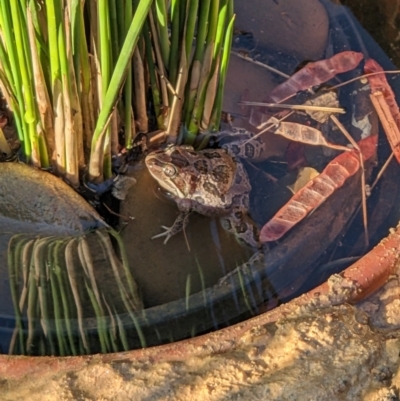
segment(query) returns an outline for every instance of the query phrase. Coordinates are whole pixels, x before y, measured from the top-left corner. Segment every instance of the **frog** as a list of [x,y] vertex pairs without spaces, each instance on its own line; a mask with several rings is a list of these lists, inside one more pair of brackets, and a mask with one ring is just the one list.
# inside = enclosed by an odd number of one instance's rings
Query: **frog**
[[258,159],[265,149],[265,145],[257,140],[251,132],[243,129],[232,127],[228,132],[222,131],[218,133],[218,139],[232,137],[236,139],[227,141],[219,148],[209,148],[197,151],[191,145],[170,145],[163,149],[156,150],[148,154],[145,159],[145,164],[150,174],[163,189],[167,191],[178,207],[180,213],[171,227],[161,226],[165,231],[152,237],[156,238],[165,237],[164,244],[173,236],[179,233],[187,226],[190,213],[195,212],[205,216],[214,217],[219,217],[223,228],[234,235],[240,244],[254,248],[259,248],[258,229],[248,216],[249,202],[249,195],[252,187],[247,173],[241,159]]

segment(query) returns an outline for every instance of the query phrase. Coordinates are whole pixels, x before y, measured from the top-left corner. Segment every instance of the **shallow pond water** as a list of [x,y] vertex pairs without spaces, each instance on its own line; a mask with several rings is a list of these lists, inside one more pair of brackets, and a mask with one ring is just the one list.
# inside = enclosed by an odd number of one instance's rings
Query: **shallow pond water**
[[[370,242],[366,249],[360,213],[353,217],[360,198],[360,177],[353,178],[330,199],[278,243],[272,243],[266,251],[267,260],[255,265],[254,269],[231,275],[220,285],[218,280],[242,263],[248,255],[221,227],[217,219],[193,214],[185,232],[172,237],[166,245],[162,244],[163,239],[148,240],[162,231],[161,225],[171,225],[178,213],[176,205],[164,196],[157,182],[150,177],[143,164],[137,175],[139,187],[133,188],[122,209],[122,215],[133,215],[136,220],[128,225],[123,232],[135,273],[144,296],[144,303],[155,311],[158,304],[170,302],[162,307],[178,313],[177,320],[182,328],[186,317],[191,325],[191,333],[200,333],[209,325],[218,328],[271,307],[317,285],[333,273],[343,270],[386,234],[389,227],[398,217],[398,210],[393,206],[398,195],[397,185],[393,185],[398,167],[392,163],[369,200]],[[256,132],[250,108],[238,105],[241,100],[265,101],[269,93],[283,78],[248,60],[242,60],[241,54],[291,75],[301,62],[308,59],[318,60],[346,50],[361,51],[366,58],[374,58],[386,69],[395,69],[386,55],[359,25],[348,10],[328,2],[271,2],[253,1],[248,8],[248,3],[237,2],[237,29],[227,82],[224,108],[233,118],[233,125]],[[262,139],[268,143],[268,162],[244,161],[253,187],[250,197],[250,214],[260,228],[291,196],[288,182],[293,182],[292,174],[287,175],[286,150],[290,141],[267,132]],[[368,97],[358,82],[338,90],[340,103],[348,112],[340,118],[348,130],[360,139],[360,130],[351,125],[354,107],[363,103]],[[338,152],[306,147],[305,156],[309,164],[321,170]],[[359,68],[334,78],[331,85],[362,75],[362,64]],[[385,139],[381,136],[378,158],[380,164],[390,154]],[[199,327],[195,323],[199,299],[204,301],[208,312],[198,314]],[[367,171],[373,179],[378,171],[374,163],[366,164]],[[334,132],[330,140],[346,145],[341,133]],[[398,91],[398,79],[391,75],[389,79],[393,89]],[[378,126],[376,118],[370,121],[376,131]],[[174,326],[174,334],[179,336],[179,330]]]
[[[231,235],[222,229],[218,219],[193,214],[185,233],[179,233],[163,245],[163,239],[150,239],[161,231],[161,225],[171,226],[179,210],[163,193],[142,162],[137,164],[134,174],[137,182],[121,207],[120,214],[136,218],[125,226],[121,220],[121,232],[130,266],[145,308],[143,312],[120,314],[118,322],[126,327],[128,348],[161,344],[217,329],[265,311],[324,281],[330,274],[342,270],[378,242],[399,217],[395,203],[399,196],[396,181],[398,167],[393,161],[369,199],[369,244],[366,248],[360,214],[356,214],[361,196],[360,174],[356,174],[304,220],[287,233],[282,239],[263,246],[264,257],[249,266],[242,266],[255,251],[239,245]],[[347,9],[328,0],[262,1],[236,1],[237,28],[226,87],[224,111],[230,114],[234,125],[256,133],[262,130],[258,125],[267,118],[265,110],[238,105],[240,101],[266,101],[270,92],[285,79],[261,66],[265,64],[291,76],[305,60],[322,60],[344,51],[361,52],[365,58],[373,58],[389,71],[395,69],[386,55],[362,28]],[[266,160],[243,160],[251,185],[249,214],[259,229],[275,214],[292,195],[289,188],[295,180],[296,170],[287,165],[299,163],[303,167],[312,167],[320,172],[339,152],[320,147],[304,146],[295,150],[288,140],[267,131],[260,137],[267,145]],[[347,112],[339,119],[358,142],[364,132],[360,124],[354,124],[358,112],[368,116],[374,114],[364,84],[358,81],[337,90],[339,103]],[[380,132],[377,161],[365,161],[367,179],[371,182],[390,152],[384,134]],[[318,125],[303,113],[294,117],[293,121],[314,125],[328,134],[329,141],[345,145],[349,143],[331,123]],[[352,70],[334,77],[327,85],[333,86],[362,74],[362,64]],[[100,322],[93,317],[84,320],[85,329],[91,333]],[[394,91],[399,94],[400,83],[394,74],[388,79]],[[378,129],[378,119],[372,116],[369,122],[375,133]],[[118,325],[108,318],[103,322],[110,331]],[[292,103],[303,103],[310,95],[301,94]],[[10,308],[1,312],[10,322]],[[99,341],[95,340],[92,352],[99,351]],[[74,320],[73,329],[79,332],[79,322]],[[7,332],[6,339],[10,337],[10,326],[8,322]],[[3,351],[8,350],[4,340]]]

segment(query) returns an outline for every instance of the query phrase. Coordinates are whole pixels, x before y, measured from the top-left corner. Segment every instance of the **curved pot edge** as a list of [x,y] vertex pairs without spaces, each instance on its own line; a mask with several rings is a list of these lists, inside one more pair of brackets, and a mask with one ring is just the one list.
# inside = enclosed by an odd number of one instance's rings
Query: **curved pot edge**
[[73,357],[35,357],[0,355],[0,378],[4,380],[17,380],[29,375],[30,378],[52,372],[54,374],[71,370],[78,370],[89,364],[118,362],[141,361],[157,362],[183,360],[190,356],[202,356],[225,352],[234,349],[241,340],[245,333],[259,326],[275,322],[280,319],[321,308],[325,308],[345,303],[356,303],[379,289],[395,270],[400,254],[400,224],[385,238],[368,253],[358,261],[338,275],[331,276],[327,281],[305,294],[285,304],[245,321],[223,329],[193,338],[158,346],[116,353],[77,356]]

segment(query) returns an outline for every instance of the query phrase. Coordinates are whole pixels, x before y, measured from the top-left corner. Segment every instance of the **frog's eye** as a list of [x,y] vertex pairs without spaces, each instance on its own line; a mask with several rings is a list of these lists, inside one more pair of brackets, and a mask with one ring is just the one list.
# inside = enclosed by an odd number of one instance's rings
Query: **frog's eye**
[[177,170],[175,166],[171,165],[167,165],[163,167],[163,172],[167,177],[172,178],[177,174]]

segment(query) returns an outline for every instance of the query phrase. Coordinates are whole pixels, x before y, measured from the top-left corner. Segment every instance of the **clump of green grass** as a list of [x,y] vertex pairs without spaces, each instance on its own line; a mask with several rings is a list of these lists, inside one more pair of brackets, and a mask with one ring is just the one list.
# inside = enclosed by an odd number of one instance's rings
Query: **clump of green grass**
[[[88,165],[89,179],[95,183],[111,176],[111,154],[118,152],[118,114],[116,105],[129,68],[129,64],[153,0],[130,1],[84,0],[35,0],[7,1],[0,1],[0,83],[2,91],[14,115],[18,133],[27,161],[38,167],[47,168],[52,166],[56,173],[64,177],[74,186],[79,186],[79,173]],[[132,119],[133,99],[125,95],[124,100],[125,122]],[[128,142],[133,137],[129,130],[127,134]]]
[[[151,35],[153,46],[146,46],[147,58],[149,67],[153,101],[159,127],[166,130],[169,142],[176,142],[181,131],[184,143],[193,143],[199,132],[217,131],[220,123],[224,87],[233,33],[234,14],[233,13],[233,0],[204,1],[194,0],[189,1],[177,0],[171,1],[170,12],[166,13],[164,0],[156,0],[149,15]],[[149,44],[149,34],[144,30],[145,42]]]
[[[18,134],[27,161],[38,167],[51,168],[77,188],[80,182],[80,173],[87,169],[89,180],[96,183],[111,177],[111,158],[124,146],[130,149],[137,127],[142,133],[149,130],[148,115],[150,111],[148,105],[152,103],[158,127],[165,131],[170,142],[176,142],[179,132],[184,133],[184,141],[192,144],[199,132],[215,131],[219,128],[223,91],[233,30],[233,0],[120,0],[116,2],[109,0],[23,0],[10,2],[3,0],[0,4],[0,86],[14,115]],[[125,143],[120,143],[119,133],[123,127]]]

